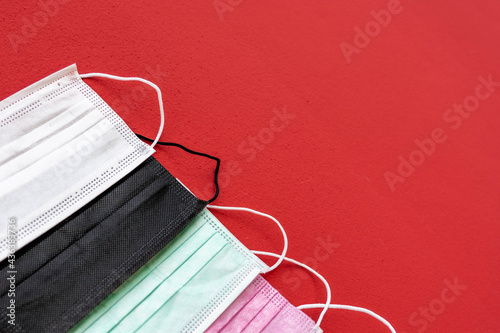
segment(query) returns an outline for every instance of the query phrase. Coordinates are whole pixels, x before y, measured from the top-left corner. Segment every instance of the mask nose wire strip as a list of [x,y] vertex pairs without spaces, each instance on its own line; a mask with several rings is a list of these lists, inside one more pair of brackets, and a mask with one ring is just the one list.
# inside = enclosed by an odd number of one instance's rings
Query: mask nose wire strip
[[[330,304],[328,308],[335,309],[340,309],[354,311],[364,313],[370,315],[384,324],[389,328],[392,333],[396,333],[396,331],[388,321],[379,315],[370,310],[369,310],[365,308],[347,305],[334,304]],[[325,304],[306,304],[298,307],[299,309],[303,309],[324,308]]]
[[[320,315],[316,323],[316,324],[311,332],[316,332],[319,328],[324,316],[328,310],[328,308],[331,302],[331,289],[326,279],[316,271],[310,267],[300,262],[290,258],[284,256],[283,260],[290,262],[308,270],[318,277],[324,284],[326,289],[327,295],[327,299],[325,304],[322,304],[323,310]],[[263,255],[275,257],[280,257],[280,255],[274,253],[262,251],[251,251],[257,255]]]
[[149,81],[142,78],[136,77],[123,77],[112,75],[100,73],[88,73],[86,74],[79,74],[80,78],[101,77],[121,81],[138,81],[146,84],[150,86],[156,90],[158,97],[161,118],[160,122],[160,126],[157,135],[155,139],[151,145],[152,148],[157,144],[160,138],[164,128],[165,117],[164,112],[164,108],[162,98],[162,94],[160,88],[155,84]]
[[243,207],[232,207],[222,206],[208,205],[207,208],[222,210],[243,211],[251,213],[268,218],[275,222],[280,229],[282,233],[284,242],[283,250],[281,255],[276,257],[279,258],[275,264],[268,268],[269,269],[263,273],[267,273],[278,267],[285,258],[288,247],[288,239],[286,233],[284,229],[278,220],[272,216],[255,210]]
[[[220,166],[220,159],[216,157],[207,154],[194,151],[188,148],[176,143],[168,142],[164,142],[158,141],[157,143],[158,145],[169,146],[180,148],[191,154],[200,156],[208,158],[216,161],[216,166],[214,174],[215,194],[211,199],[206,202],[210,203],[213,202],[219,195],[219,191],[218,177]],[[135,133],[137,137],[141,139],[149,142],[153,142],[153,140],[139,134]]]

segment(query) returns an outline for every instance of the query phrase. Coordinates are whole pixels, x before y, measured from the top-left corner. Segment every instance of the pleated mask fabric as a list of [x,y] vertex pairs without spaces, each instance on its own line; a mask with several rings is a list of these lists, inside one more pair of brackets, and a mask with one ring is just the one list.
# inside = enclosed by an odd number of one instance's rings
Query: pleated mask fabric
[[[88,203],[134,169],[151,155],[155,150],[137,138],[121,118],[80,78],[74,64],[35,83],[0,102],[0,260],[5,259],[9,253],[21,248],[44,233]],[[14,222],[17,239],[16,243],[7,233],[10,220]]]
[[[46,333],[65,332],[75,325],[128,278],[145,264],[177,235],[191,221],[203,210],[207,203],[196,198],[152,156],[147,160],[88,204],[16,253],[15,298],[8,296],[9,284],[6,279],[9,269],[6,261],[2,262],[0,285],[0,332]],[[8,324],[9,302],[15,299],[15,326]],[[176,262],[166,267],[177,269]]]
[[302,333],[323,332],[320,328],[315,328],[315,322],[304,313],[291,304],[274,288],[261,276],[259,275],[231,305],[205,332],[208,333]]
[[132,332],[183,332],[204,332],[230,305],[260,273],[268,269],[267,265],[254,255],[229,232],[206,208],[168,245],[69,332],[73,333]]

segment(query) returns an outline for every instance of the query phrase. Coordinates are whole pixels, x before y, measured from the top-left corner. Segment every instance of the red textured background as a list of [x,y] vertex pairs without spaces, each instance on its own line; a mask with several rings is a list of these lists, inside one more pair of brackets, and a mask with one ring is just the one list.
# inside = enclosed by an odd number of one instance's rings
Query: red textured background
[[[459,1],[401,0],[402,11],[347,63],[340,46],[342,42],[353,44],[354,30],[373,20],[370,12],[387,8],[389,1],[291,1],[220,0],[234,5],[220,19],[212,1],[70,1],[48,9],[54,14],[45,21],[37,0],[13,1],[1,0],[0,23],[0,99],[74,62],[81,73],[96,72],[150,78],[163,89],[166,112],[166,126],[163,138],[222,158],[222,192],[216,204],[246,206],[272,214],[284,224],[290,239],[289,256],[313,265],[331,282],[334,302],[368,307],[388,319],[399,332],[500,332],[500,179],[499,175],[500,87],[454,130],[443,118],[445,111],[474,93],[480,75],[500,82],[500,3],[496,1]],[[126,121],[133,130],[154,137],[159,119],[154,91],[139,84],[96,79],[87,81]],[[200,197],[209,198],[213,163],[191,156],[173,148],[159,148],[155,157]],[[215,213],[249,248],[279,252],[282,245],[279,232],[269,221],[242,213]],[[295,305],[325,300],[321,283],[289,264],[265,277]],[[402,183],[396,184],[394,193],[384,178],[385,171],[397,172],[399,154],[406,158],[418,147],[413,141],[429,138],[434,128],[442,128],[448,138]],[[383,325],[365,315],[331,309],[322,325],[325,332],[389,332]],[[250,159],[249,136],[266,138],[274,110],[284,109],[296,116]],[[445,289],[445,280],[457,280],[468,288],[455,297]],[[417,312],[431,305],[435,314],[426,319]],[[334,244],[328,253],[317,246],[329,239]],[[39,19],[35,32],[22,27],[35,19]],[[442,293],[450,303],[440,309]],[[152,78],[151,69],[165,73]],[[313,319],[320,311],[308,310]]]

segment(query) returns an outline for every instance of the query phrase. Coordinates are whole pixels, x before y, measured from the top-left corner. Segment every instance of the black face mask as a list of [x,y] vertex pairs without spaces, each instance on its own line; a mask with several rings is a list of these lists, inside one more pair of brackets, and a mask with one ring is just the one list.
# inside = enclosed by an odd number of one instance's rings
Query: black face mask
[[[112,187],[74,214],[16,253],[15,297],[9,295],[10,283],[6,278],[10,269],[6,260],[0,264],[0,332],[65,332],[73,326],[175,237],[207,204],[215,199],[218,193],[217,176],[220,161],[216,158],[185,149],[190,152],[217,160],[216,176],[216,195],[209,202],[198,199],[173,177],[155,158],[151,157]],[[11,299],[15,299],[15,326],[8,323],[9,306]],[[166,145],[177,144],[159,143]]]

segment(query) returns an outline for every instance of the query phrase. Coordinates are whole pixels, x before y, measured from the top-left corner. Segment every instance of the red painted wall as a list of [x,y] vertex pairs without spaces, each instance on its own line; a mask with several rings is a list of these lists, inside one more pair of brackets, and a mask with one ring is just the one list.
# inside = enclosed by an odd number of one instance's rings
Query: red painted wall
[[[500,138],[500,3],[496,1],[364,0],[347,2],[226,0],[182,1],[108,1],[2,0],[0,15],[0,99],[76,61],[81,73],[96,72],[149,78],[163,88],[167,127],[162,137],[220,157],[223,161],[221,173],[222,192],[216,204],[247,206],[275,215],[285,226],[290,238],[289,256],[312,265],[331,282],[334,302],[368,307],[388,319],[399,332],[467,332],[496,333],[500,331],[500,178],[498,174]],[[155,92],[138,84],[96,79],[87,81],[124,118],[133,130],[154,137],[159,121]],[[213,163],[172,148],[159,148],[155,156],[198,196],[210,197]],[[281,251],[280,233],[269,221],[242,213],[216,212],[217,216],[251,249]],[[295,305],[325,300],[320,281],[289,264],[265,277]],[[368,316],[331,309],[322,326],[325,332],[388,332],[384,326]],[[320,311],[308,310],[309,315],[315,319]]]

